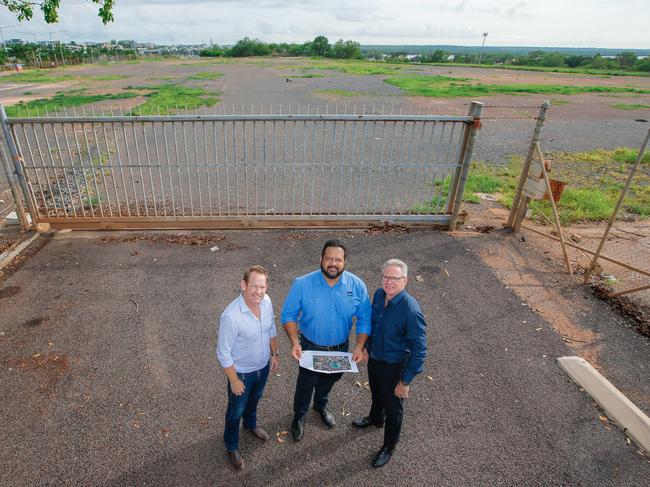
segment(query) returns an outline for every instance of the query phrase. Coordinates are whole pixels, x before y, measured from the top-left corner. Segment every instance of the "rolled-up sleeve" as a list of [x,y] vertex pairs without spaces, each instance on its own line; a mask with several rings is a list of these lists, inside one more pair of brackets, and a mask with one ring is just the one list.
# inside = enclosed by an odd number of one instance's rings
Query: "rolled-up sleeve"
[[406,339],[410,351],[410,355],[404,372],[403,379],[406,382],[411,382],[416,375],[422,372],[427,351],[426,332],[426,323],[420,309],[410,309],[408,314],[406,326]]
[[234,365],[232,354],[232,350],[236,337],[236,331],[234,322],[230,316],[226,315],[222,315],[220,319],[217,344],[217,358],[222,367],[226,368]]
[[282,325],[291,322],[297,322],[301,309],[301,287],[300,282],[296,279],[293,283],[284,302],[281,314],[281,321]]
[[356,319],[356,335],[364,334],[371,335],[371,314],[372,308],[367,289],[364,283],[359,290],[361,301],[355,313]]

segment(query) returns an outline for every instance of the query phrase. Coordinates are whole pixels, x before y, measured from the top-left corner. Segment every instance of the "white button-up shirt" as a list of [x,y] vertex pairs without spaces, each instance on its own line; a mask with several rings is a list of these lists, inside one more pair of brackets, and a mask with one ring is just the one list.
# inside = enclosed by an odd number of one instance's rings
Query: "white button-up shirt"
[[259,370],[266,366],[270,358],[270,339],[276,336],[276,330],[274,322],[272,302],[269,296],[266,294],[260,305],[260,320],[253,314],[246,304],[242,294],[226,307],[220,318],[218,333],[217,352],[217,357],[222,367],[226,368],[234,365],[237,372],[242,373],[247,373]]

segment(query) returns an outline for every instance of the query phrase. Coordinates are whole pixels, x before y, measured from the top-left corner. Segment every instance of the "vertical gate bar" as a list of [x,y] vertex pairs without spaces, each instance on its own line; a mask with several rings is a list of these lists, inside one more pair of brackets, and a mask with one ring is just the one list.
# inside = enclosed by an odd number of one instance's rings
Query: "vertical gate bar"
[[[47,136],[46,127],[46,123],[40,124],[45,144],[47,148],[47,153],[50,159],[50,162],[59,196],[61,200],[61,210],[64,217],[67,217],[67,213],[63,204],[63,192],[60,183],[60,179],[57,174],[57,170],[52,153],[52,149],[50,146],[49,139]],[[56,210],[55,214],[58,218],[59,214],[59,209],[54,198],[54,193],[52,193],[53,204]],[[26,191],[26,187],[22,189]],[[28,194],[26,192],[25,197]]]
[[178,146],[178,140],[177,136],[176,127],[177,123],[173,120],[171,123],[172,133],[174,140],[175,153],[177,174],[178,176],[178,183],[181,202],[181,215],[184,216],[186,215],[184,199],[183,186],[182,175],[181,173],[180,154]]
[[470,110],[469,114],[474,118],[474,120],[469,127],[469,134],[468,141],[465,147],[462,171],[459,181],[451,219],[449,225],[451,231],[455,230],[457,222],[466,180],[473,153],[473,148],[477,132],[480,125],[480,119],[484,103],[473,101],[470,105]]
[[[373,121],[372,129],[370,150],[371,154],[369,158],[368,168],[367,173],[367,177],[366,190],[364,194],[365,213],[369,214],[371,212],[371,208],[370,203],[371,203],[370,196],[371,178],[373,167],[376,167],[376,162],[375,158],[376,152],[376,142],[375,137],[377,124],[377,120]],[[373,112],[375,107],[373,106]]]
[[327,123],[323,119],[322,124],[322,139],[321,162],[321,177],[319,187],[320,185],[320,197],[319,214],[324,214],[323,204],[323,200],[325,183],[325,157],[326,153]]
[[[52,134],[54,139],[60,162],[63,171],[63,175],[68,193],[67,193],[70,199],[70,205],[71,203],[73,217],[77,217],[77,213],[74,204],[72,200],[72,194],[70,188],[68,177],[66,173],[66,168],[64,164],[62,152],[60,146],[56,132],[56,126],[51,122]],[[62,204],[65,209],[65,204],[64,200],[63,195],[60,195]],[[76,182],[76,176],[74,173],[74,167],[72,167],[73,171],[73,176]],[[91,204],[91,215],[95,215]],[[87,180],[85,185],[88,186]],[[84,173],[85,176],[85,170]]]
[[300,214],[305,214],[305,182],[306,160],[306,152],[307,146],[306,148],[307,136],[307,121],[303,119],[303,154],[301,163],[302,167],[302,190],[301,209]]
[[253,176],[254,185],[252,189],[254,196],[255,201],[253,209],[253,214],[259,213],[258,196],[258,174],[257,151],[257,139],[256,132],[257,130],[256,125],[257,125],[256,121],[252,121],[253,141],[253,161],[252,165],[254,178]]
[[[35,178],[42,198],[47,216],[48,212],[48,208],[45,199],[42,186],[38,172],[38,169],[36,168],[35,159],[31,145],[25,128],[25,124],[20,124],[25,142],[28,150],[30,160],[32,164],[34,171]],[[36,207],[36,211],[40,211],[37,205]],[[25,161],[23,161],[25,164],[25,169],[27,169]],[[33,194],[33,188],[32,191]]]
[[91,125],[93,132],[94,141],[96,145],[96,148],[98,155],[101,174],[102,182],[104,189],[109,210],[109,216],[113,217],[112,207],[109,190],[104,173],[103,162],[100,149],[100,140],[97,136],[95,125],[94,121]]
[[[356,189],[357,196],[355,208],[358,212],[363,213],[361,210],[361,192],[364,166],[365,162],[365,150],[367,138],[367,121],[363,121],[363,139],[361,149],[360,161],[359,166],[359,172],[358,183]],[[365,103],[364,105],[363,110],[365,114]]]
[[[415,194],[417,193],[416,188],[418,180],[420,169],[423,165],[420,151],[423,143],[424,133],[426,126],[426,120],[421,123],[422,128],[420,132],[419,143],[415,143],[417,139],[414,138],[409,157],[413,168],[413,183],[410,188],[410,192],[408,196],[406,196],[407,191],[404,192],[404,200],[406,203],[404,213],[408,213]],[[418,124],[414,124],[413,130],[414,134]]]
[[400,166],[404,168],[404,159],[405,143],[407,126],[408,122],[406,121],[401,121],[402,128],[400,137],[399,148],[396,157],[396,163],[398,170],[394,180],[395,184],[391,184],[393,193],[391,197],[393,208],[389,211],[392,213],[398,213],[397,208],[397,201],[399,197],[400,192],[399,183],[400,179],[399,170]]
[[336,156],[336,151],[337,147],[336,143],[337,135],[337,121],[332,121],[333,129],[333,138],[330,165],[330,175],[328,197],[327,214],[334,214],[334,200],[332,192],[332,188],[333,184]]
[[122,215],[120,198],[118,193],[115,172],[115,167],[111,153],[110,147],[106,133],[106,127],[104,122],[102,122],[101,125],[105,146],[107,150],[109,166],[111,167],[110,174],[111,172],[111,178],[113,182],[114,193],[115,195],[118,215]]
[[128,196],[127,186],[124,175],[124,168],[120,151],[118,137],[118,132],[115,123],[111,123],[111,130],[113,134],[113,139],[115,142],[116,151],[118,162],[120,169],[120,175],[122,182],[122,186],[124,193],[127,212],[127,216],[131,216],[131,209]]
[[185,166],[187,178],[190,207],[190,215],[194,216],[193,196],[192,191],[192,183],[191,179],[189,158],[188,151],[188,146],[186,134],[186,121],[181,121],[182,135],[183,137],[182,142],[184,147],[185,157]]
[[[435,202],[436,212],[438,212],[437,203],[433,196],[436,192],[437,172],[436,168],[438,163],[434,155],[434,148],[433,148],[436,129],[438,123],[434,121],[431,125],[431,133],[428,144],[425,147],[425,155],[427,162],[427,168],[424,172],[424,176],[425,180],[430,180],[432,185],[432,190],[430,193],[433,202]],[[425,198],[429,196],[426,191],[423,191]],[[414,206],[417,206],[418,202],[414,200]]]
[[[222,124],[223,139],[224,155],[224,165],[226,181],[226,194],[227,200],[226,198],[227,207],[226,205],[227,214],[231,216],[230,193],[230,187],[228,169],[228,162],[227,139],[227,126],[225,120]],[[225,112],[225,105],[224,110]]]
[[131,159],[131,151],[129,150],[129,146],[128,139],[126,131],[126,122],[121,124],[123,135],[127,160],[131,181],[133,193],[134,203],[136,210],[136,214],[139,218],[140,214],[140,205],[138,201],[138,198],[135,185],[135,179],[133,173],[133,165]]
[[[292,179],[292,197],[291,214],[295,214],[295,203],[296,181],[296,166],[297,154],[296,156],[297,148],[297,138],[296,134],[297,130],[297,121],[293,120],[293,137],[292,141],[293,149],[293,156],[291,169]],[[298,106],[298,114],[300,112]]]
[[150,153],[147,134],[146,130],[148,123],[144,121],[141,123],[146,156],[147,167],[148,166],[149,179],[151,187],[152,202],[154,211],[154,216],[158,216],[157,209],[156,193],[152,169]]
[[[340,175],[340,179],[338,183],[339,189],[338,199],[338,203],[336,213],[341,213],[342,195],[342,191],[344,175],[344,169],[346,158],[346,144],[347,122],[343,120],[342,148],[341,157]],[[345,112],[347,112],[347,104],[344,105]]]
[[205,158],[206,184],[207,182],[209,216],[213,216],[213,211],[212,196],[210,180],[210,164],[208,152],[208,140],[207,125],[205,121],[202,121],[203,133],[204,140]]
[[[266,152],[267,138],[266,136],[267,132],[267,122],[263,120],[262,124],[263,134],[262,132],[263,142],[263,159],[264,173],[263,182],[264,186],[263,203],[263,213],[266,213],[268,209],[267,202],[267,190],[268,186],[267,173],[268,166],[267,161],[267,150]],[[260,114],[264,113],[262,107],[260,107]]]
[[[39,158],[44,169],[45,178],[47,185],[50,197],[52,199],[52,203],[54,203],[54,193],[51,185],[49,173],[47,167],[45,160],[43,156],[43,152],[41,147],[39,138],[36,132],[35,123],[30,125],[32,131],[33,137],[36,143],[36,146],[39,154]],[[54,216],[59,216],[55,205],[54,205]],[[49,208],[48,210],[47,216],[49,216]],[[51,169],[54,170],[54,168]]]
[[[312,162],[311,167],[312,165],[311,178],[312,180],[311,191],[310,214],[314,214],[315,181],[316,177],[316,162],[317,140],[317,134],[316,130],[317,126],[317,122],[315,119],[312,124],[313,125],[312,138],[312,144],[313,146],[311,162]],[[318,114],[318,105],[316,108]]]
[[[242,128],[243,136],[242,134],[243,152],[244,178],[245,209],[245,214],[248,215],[250,214],[249,209],[249,196],[248,173],[248,168],[249,162],[248,158],[247,141],[247,125],[246,121],[242,121]],[[243,111],[243,104],[242,109]]]
[[148,200],[146,194],[145,181],[143,173],[143,163],[140,154],[139,147],[137,139],[138,139],[136,132],[135,127],[136,122],[131,122],[131,127],[133,135],[133,139],[140,176],[139,182],[142,189],[144,210],[145,216],[149,216],[149,209]]
[[[393,160],[393,154],[395,146],[395,134],[397,130],[397,122],[393,122],[393,127],[392,127],[390,147],[387,154],[388,158],[387,164],[384,166],[387,173],[394,167]],[[380,213],[389,213],[387,208],[389,199],[389,192],[386,187],[383,192],[384,196],[384,200],[382,205],[379,209]]]
[[13,169],[8,157],[7,157],[3,143],[0,141],[0,160],[15,203],[17,215],[18,215],[22,231],[27,231],[30,226],[23,204],[21,196],[14,177],[15,171],[15,166]]
[[283,190],[282,199],[282,212],[287,215],[287,206],[286,202],[287,198],[286,190],[287,186],[287,163],[288,165],[287,156],[287,138],[286,121],[283,120],[282,125],[283,123],[283,175],[282,186]]
[[[26,190],[25,195],[33,222],[37,222],[39,218],[38,208],[37,208],[35,195],[27,173],[26,172],[26,163],[15,125],[11,125],[10,130],[13,137],[12,141],[15,145],[19,159],[19,169],[16,169],[15,173],[22,185],[22,180],[24,180],[24,186]],[[26,214],[25,217],[25,223],[27,224]],[[20,208],[17,204],[17,210]]]
[[[89,169],[92,175],[93,184],[95,189],[95,192],[97,196],[97,200],[100,212],[100,216],[104,217],[103,210],[103,206],[101,200],[99,189],[97,182],[96,173],[92,163],[92,154],[88,140],[85,124],[82,124],[82,130],[84,134],[84,138],[88,155]],[[91,213],[94,217],[94,209],[91,209]],[[91,208],[93,207],[92,203],[92,199],[90,199]]]
[[[356,152],[356,134],[357,130],[358,122],[354,121],[356,122],[352,122],[352,131],[353,131],[351,147],[351,151],[349,166],[350,166],[349,173],[349,183],[348,187],[349,189],[345,198],[349,206],[354,201],[353,192],[353,177],[356,164],[355,158]],[[352,213],[358,211],[358,208],[347,207],[351,209],[343,210],[349,213]],[[356,113],[356,103],[354,109]]]
[[[236,211],[235,215],[240,215],[240,201],[239,190],[238,165],[237,136],[236,132],[237,127],[235,119],[232,122],[233,148],[233,162],[234,172],[235,194],[235,198],[236,200],[235,205]],[[233,106],[233,116],[234,114],[234,104]]]
[[[219,171],[218,141],[217,125],[215,120],[212,123],[212,129],[214,137],[215,174],[216,178],[217,194],[217,212],[220,217],[222,214],[221,207],[221,189]],[[216,107],[215,110],[216,113]]]
[[161,127],[166,158],[167,164],[167,174],[169,182],[169,190],[171,199],[172,207],[172,215],[176,217],[176,208],[174,191],[174,187],[171,168],[171,164],[170,151],[168,141],[166,128],[168,124],[165,122],[161,122]]
[[[69,143],[67,134],[65,130],[65,124],[63,124],[62,127],[64,138],[68,152],[70,156],[71,163],[74,180],[77,190],[81,204],[82,216],[86,218],[86,214],[83,202],[81,199],[81,190],[74,166],[72,151]],[[86,184],[86,194],[89,194],[87,181],[85,178],[85,172],[83,168],[83,162],[81,158],[81,152],[76,142],[77,151],[80,161],[81,167],[82,165],[81,171],[84,176],[84,180]],[[74,124],[72,124],[71,129],[73,136],[75,135],[74,128]]]
[[[157,135],[155,122],[151,122],[151,127],[154,139],[155,154],[156,158],[156,163],[158,167],[158,173],[160,185],[161,194],[163,211],[164,216],[168,216],[168,209],[167,211],[168,203],[165,196],[164,184],[162,173],[162,161],[160,155],[158,139]],[[164,132],[164,126],[161,121],[161,128]]]
[[[272,178],[273,183],[271,186],[273,193],[273,203],[272,207],[274,213],[277,213],[277,201],[278,191],[276,183],[277,165],[277,154],[276,131],[276,122],[275,119],[272,123],[272,143],[273,161],[272,165],[273,169]],[[281,113],[281,107],[280,110]]]
[[[460,155],[457,160],[457,167],[449,186],[448,197],[445,209],[445,213],[450,213],[454,211],[453,206],[449,206],[454,204],[456,200],[456,194],[459,181],[463,168],[462,164],[464,160],[464,155],[469,141],[471,125],[466,123],[462,134],[461,149]],[[445,154],[445,160],[450,162],[449,155],[449,146],[452,142],[454,132],[456,128],[456,123],[451,123],[451,132],[450,137]]]
[[199,151],[197,141],[197,128],[195,122],[191,122],[191,128],[193,133],[194,147],[194,156],[196,172],[197,185],[199,201],[199,211],[201,216],[205,215],[204,214],[203,209],[203,203],[201,187],[200,168]]

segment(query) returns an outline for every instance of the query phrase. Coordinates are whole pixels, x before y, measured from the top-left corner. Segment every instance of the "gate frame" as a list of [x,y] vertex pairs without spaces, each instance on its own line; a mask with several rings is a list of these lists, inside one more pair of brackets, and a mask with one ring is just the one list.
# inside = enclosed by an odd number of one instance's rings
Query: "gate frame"
[[[191,216],[97,216],[74,219],[39,215],[35,199],[22,165],[23,158],[16,143],[16,134],[11,120],[7,117],[4,107],[0,102],[0,122],[14,164],[15,174],[23,193],[33,224],[48,223],[53,229],[102,230],[183,229],[300,228],[344,228],[367,227],[372,224],[399,223],[414,226],[444,226],[453,231],[457,224],[465,186],[471,163],[476,133],[481,126],[482,102],[474,101],[470,103],[468,116],[438,116],[435,121],[452,121],[465,123],[455,170],[451,182],[444,212],[436,214],[359,214],[285,215]],[[415,115],[411,116],[341,115],[238,115],[234,116],[208,115],[179,115],[175,116],[163,116],[59,117],[70,123],[118,122],[156,122],[192,120],[208,121],[223,120],[248,121],[297,120],[332,121],[344,120],[361,121],[429,121],[433,116]],[[42,122],[42,117],[20,117],[21,122]]]

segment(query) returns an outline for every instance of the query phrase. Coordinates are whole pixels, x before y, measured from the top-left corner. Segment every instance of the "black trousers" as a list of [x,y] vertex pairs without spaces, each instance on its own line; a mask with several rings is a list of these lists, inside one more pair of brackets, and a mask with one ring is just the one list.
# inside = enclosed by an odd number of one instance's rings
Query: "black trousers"
[[382,362],[369,357],[368,366],[369,385],[371,390],[372,404],[369,416],[372,422],[377,423],[385,422],[384,439],[384,446],[393,449],[399,440],[403,417],[403,400],[395,395],[394,390],[397,384],[401,380],[406,361],[395,363]]
[[[297,379],[294,400],[294,412],[295,418],[303,418],[308,411],[313,395],[314,403],[314,409],[320,411],[327,406],[329,394],[334,385],[343,375],[343,373],[337,373],[329,374],[316,372],[300,367]],[[349,345],[347,341],[339,345],[332,347],[322,347],[310,341],[301,335],[300,340],[301,346],[303,350],[314,350],[321,351],[325,350],[334,351],[348,351]]]

